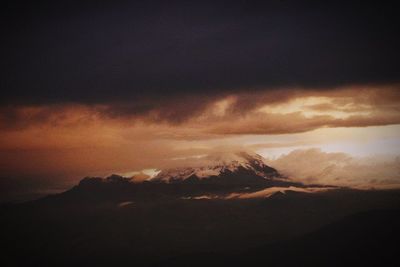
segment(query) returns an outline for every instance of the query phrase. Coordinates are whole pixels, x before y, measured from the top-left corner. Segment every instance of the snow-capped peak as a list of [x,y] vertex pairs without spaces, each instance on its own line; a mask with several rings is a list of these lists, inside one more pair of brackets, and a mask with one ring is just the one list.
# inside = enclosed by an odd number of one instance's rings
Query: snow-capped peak
[[193,176],[199,179],[204,179],[209,177],[213,177],[228,173],[235,173],[241,169],[252,173],[257,176],[268,178],[279,176],[278,172],[264,163],[263,158],[258,154],[246,152],[236,152],[232,153],[214,153],[197,159],[193,164],[193,166],[182,168],[175,168],[163,170],[150,180],[168,182],[175,181],[181,181]]

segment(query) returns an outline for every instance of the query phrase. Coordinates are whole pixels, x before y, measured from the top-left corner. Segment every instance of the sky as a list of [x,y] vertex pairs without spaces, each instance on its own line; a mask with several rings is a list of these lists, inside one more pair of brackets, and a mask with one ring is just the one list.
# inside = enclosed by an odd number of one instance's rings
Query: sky
[[[297,179],[332,182],[347,185],[392,187],[399,185],[400,95],[398,17],[393,6],[388,3],[376,5],[349,1],[343,2],[300,3],[296,1],[270,1],[266,3],[243,1],[105,1],[38,1],[26,3],[19,1],[8,3],[2,11],[1,78],[0,117],[0,184],[5,192],[17,191],[26,187],[47,190],[65,189],[85,176],[104,175],[170,167],[180,164],[176,159],[233,149],[253,150],[267,158],[271,165]],[[375,171],[361,171],[370,168]]]

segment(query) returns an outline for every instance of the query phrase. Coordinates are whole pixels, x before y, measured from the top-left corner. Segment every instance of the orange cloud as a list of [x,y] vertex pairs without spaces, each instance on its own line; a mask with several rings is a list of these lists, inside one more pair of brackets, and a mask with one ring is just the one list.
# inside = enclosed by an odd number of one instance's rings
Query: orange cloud
[[[300,133],[321,129],[340,127],[361,127],[400,124],[400,94],[396,86],[378,87],[363,87],[359,86],[332,90],[313,90],[291,89],[224,95],[209,97],[189,97],[167,103],[157,100],[159,107],[144,108],[139,113],[137,103],[133,104],[133,110],[129,110],[129,103],[93,105],[72,105],[2,107],[0,118],[0,172],[4,175],[29,175],[56,176],[61,174],[65,176],[78,178],[87,175],[105,175],[114,172],[125,172],[136,171],[147,168],[157,168],[176,164],[170,159],[205,153],[211,149],[235,146],[251,146],[238,137],[250,135],[271,135]],[[299,140],[287,142],[276,136],[275,147],[300,145]]]

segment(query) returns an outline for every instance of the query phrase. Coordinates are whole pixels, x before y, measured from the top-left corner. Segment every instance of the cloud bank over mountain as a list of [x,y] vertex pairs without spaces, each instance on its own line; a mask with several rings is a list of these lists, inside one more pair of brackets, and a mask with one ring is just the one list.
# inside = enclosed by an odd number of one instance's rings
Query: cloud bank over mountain
[[267,160],[268,164],[278,169],[279,171],[295,180],[308,183],[327,184],[341,186],[347,186],[366,189],[371,188],[400,188],[400,156],[381,156],[355,157],[345,153],[332,153],[324,152],[319,149],[306,149],[304,150],[295,150],[276,159],[271,159]]

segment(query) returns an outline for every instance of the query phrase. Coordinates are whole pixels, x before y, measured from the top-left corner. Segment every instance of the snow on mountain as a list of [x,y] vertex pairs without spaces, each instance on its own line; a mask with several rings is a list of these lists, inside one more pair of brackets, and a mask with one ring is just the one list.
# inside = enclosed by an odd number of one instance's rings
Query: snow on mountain
[[270,167],[264,163],[264,158],[257,154],[246,152],[236,152],[232,153],[219,153],[208,155],[203,157],[193,164],[194,167],[175,168],[163,170],[150,180],[152,181],[171,182],[182,181],[192,177],[202,180],[203,179],[225,175],[243,174],[266,178],[267,179],[276,177],[280,177],[280,175],[274,168]]

